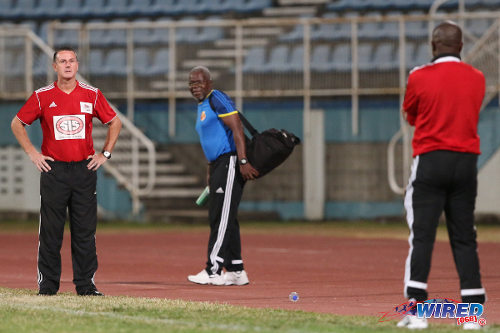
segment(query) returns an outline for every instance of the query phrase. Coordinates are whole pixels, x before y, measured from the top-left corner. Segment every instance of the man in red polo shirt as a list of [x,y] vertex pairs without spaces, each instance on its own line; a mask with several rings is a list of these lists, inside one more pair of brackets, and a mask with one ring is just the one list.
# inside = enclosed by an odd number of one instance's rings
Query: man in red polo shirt
[[[35,91],[13,119],[11,125],[13,133],[24,150],[41,173],[40,184],[41,205],[40,216],[38,260],[38,283],[40,295],[54,295],[59,291],[61,270],[61,259],[60,255],[67,209],[69,213],[74,281],[78,295],[88,295],[101,296],[94,283],[94,276],[98,266],[95,239],[97,221],[96,170],[110,158],[121,128],[121,121],[98,89],[76,80],[78,61],[75,51],[69,47],[62,47],[55,51],[53,58],[53,67],[57,75],[57,81]],[[92,117],[96,117],[103,123],[108,125],[108,133],[102,152],[96,154],[93,146],[92,133]],[[25,125],[30,125],[39,118],[43,134],[41,153],[32,145],[25,129]]]
[[[485,80],[483,74],[478,70],[460,61],[460,52],[462,48],[462,31],[455,23],[448,21],[437,26],[432,33],[432,50],[434,58],[431,63],[413,69],[409,75],[403,107],[403,113],[410,125],[415,126],[413,142],[414,161],[404,201],[410,230],[409,244],[410,248],[405,267],[405,296],[417,302],[428,300],[427,283],[438,222],[444,209],[447,227],[454,258],[460,281],[462,301],[466,303],[485,303],[485,291],[481,283],[474,219],[475,202],[477,191],[477,159],[480,152],[480,143],[477,131],[479,114],[485,92]],[[413,316],[406,316],[397,326],[416,329],[428,327],[426,319]]]

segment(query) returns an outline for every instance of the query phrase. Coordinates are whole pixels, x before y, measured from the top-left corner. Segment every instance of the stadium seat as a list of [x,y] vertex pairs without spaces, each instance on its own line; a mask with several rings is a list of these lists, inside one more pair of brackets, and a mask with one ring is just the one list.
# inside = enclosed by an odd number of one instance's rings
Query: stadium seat
[[271,6],[272,5],[271,0],[246,0],[244,6],[238,10],[238,9],[236,10],[243,12],[252,12],[262,10]]
[[[134,28],[133,31],[133,41],[135,45],[151,45],[155,43],[155,39],[156,37],[152,28]],[[134,20],[134,23],[152,23],[151,19],[147,18],[140,18],[136,20]]]
[[[35,9],[36,0],[18,0],[13,2],[13,8],[12,6],[9,15],[8,13],[6,18],[9,19],[18,20],[35,18],[34,17],[33,13]],[[2,9],[3,13],[4,9]]]
[[60,17],[58,16],[60,8],[58,0],[46,0],[38,2],[38,6],[33,9],[32,13],[36,19],[54,19]]
[[363,43],[358,45],[358,66],[360,71],[365,71],[372,70],[374,69],[373,58],[373,46],[369,43]]
[[487,19],[472,19],[468,20],[465,26],[465,30],[466,30],[477,36],[479,36],[483,35],[486,31],[492,24],[491,20]]
[[331,51],[330,45],[318,45],[312,50],[311,57],[311,71],[326,72],[332,70],[332,62],[330,57]]
[[175,0],[153,0],[153,2],[151,6],[151,11],[153,15],[166,16],[173,16],[179,14],[179,9],[175,4]]
[[[188,27],[180,27],[176,29],[176,41],[179,43],[195,43],[198,35],[199,34],[198,30],[199,28],[195,26],[190,26]],[[189,21],[196,20],[196,18],[192,17],[185,17],[180,20],[181,21]]]
[[[359,23],[358,28],[358,34],[359,38],[364,38],[369,39],[376,38],[380,37],[381,26],[380,22],[374,21],[369,21],[367,22]],[[380,13],[376,12],[371,12],[363,17],[377,18],[381,18],[382,16]]]
[[289,51],[288,45],[276,45],[271,51],[268,61],[263,65],[261,70],[264,72],[285,72],[287,69],[287,62]]
[[382,43],[377,45],[375,50],[373,54],[373,66],[375,70],[384,71],[398,69],[397,53],[393,43]]
[[[196,39],[197,42],[209,42],[217,40],[223,38],[223,36],[224,32],[222,27],[220,26],[206,26],[201,28],[201,32],[198,35]],[[206,18],[207,21],[220,21],[220,17],[216,16],[214,16]]]
[[288,71],[299,72],[303,71],[304,63],[304,49],[303,45],[298,45],[293,48],[293,49],[290,56],[290,60],[288,64],[287,63],[288,70],[287,68]]
[[126,76],[127,74],[126,70],[127,66],[126,49],[114,49],[109,51],[104,60],[102,71],[104,75]]
[[12,15],[13,6],[11,0],[0,0],[0,8],[2,8],[2,10],[0,10],[0,19],[6,19],[13,18]]
[[127,0],[107,0],[105,5],[101,9],[102,15],[106,16],[107,17],[122,17],[127,15],[128,13],[128,5]]
[[127,15],[134,18],[138,17],[149,16],[155,14],[150,0],[130,0],[130,2],[128,6],[127,7]]
[[[419,20],[421,21],[408,21],[405,23],[405,27],[406,35],[411,38],[423,38],[427,36],[428,35],[427,22],[423,20]],[[424,14],[420,11],[412,11],[407,14],[411,15],[419,15]]]
[[148,76],[149,74],[149,70],[151,66],[151,62],[150,49],[148,48],[138,48],[134,50],[134,74],[141,76]]
[[57,16],[60,18],[70,17],[74,18],[78,18],[83,17],[82,9],[81,5],[82,5],[80,1],[68,0],[61,0],[61,3],[57,12]]
[[332,54],[332,60],[331,64],[333,70],[342,71],[351,71],[351,48],[349,44],[340,44],[335,47]]
[[265,51],[264,47],[257,46],[250,49],[246,55],[244,59],[243,67],[242,68],[244,73],[249,73],[256,72],[260,72],[265,62]]
[[103,17],[104,15],[102,11],[102,9],[104,6],[106,0],[83,0],[83,5],[81,9],[81,13],[82,17],[87,18]]
[[[90,52],[88,62],[89,66],[88,70],[90,74],[90,75],[94,75],[98,76],[103,75],[104,57],[103,51],[100,49],[92,49]],[[83,67],[83,72],[87,72],[85,65]]]
[[164,75],[168,74],[169,64],[169,51],[166,47],[161,49],[157,50],[153,58],[152,64],[148,72],[148,75]]
[[[66,28],[62,29],[58,29],[54,30],[54,45],[57,46],[71,46],[75,47],[78,46],[79,42],[79,30],[77,29],[71,29]],[[68,23],[78,23],[81,21],[68,21]]]

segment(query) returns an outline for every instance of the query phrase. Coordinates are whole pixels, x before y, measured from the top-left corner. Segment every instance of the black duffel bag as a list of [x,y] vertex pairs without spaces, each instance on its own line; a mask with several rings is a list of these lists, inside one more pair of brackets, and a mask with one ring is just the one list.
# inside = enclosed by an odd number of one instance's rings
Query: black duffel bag
[[300,139],[292,133],[289,132],[283,129],[279,130],[272,128],[259,133],[243,115],[239,112],[240,119],[251,135],[252,139],[246,138],[246,157],[254,168],[258,170],[260,178],[265,175],[285,161],[292,152],[295,146],[300,144]]

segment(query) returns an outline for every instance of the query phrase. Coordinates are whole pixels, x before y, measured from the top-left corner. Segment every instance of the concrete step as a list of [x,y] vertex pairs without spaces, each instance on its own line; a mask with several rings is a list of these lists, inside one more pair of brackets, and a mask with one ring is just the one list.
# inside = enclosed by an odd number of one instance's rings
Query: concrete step
[[[269,40],[266,38],[245,38],[243,41],[243,47],[264,46],[268,44]],[[236,45],[236,40],[234,39],[220,39],[215,42],[215,45],[219,47],[230,47],[234,48]]]
[[[270,36],[274,37],[283,34],[283,28],[279,27],[246,27],[243,31],[243,35],[248,37],[249,36],[255,37],[256,36],[266,36],[266,37]],[[231,35],[235,37],[235,29],[231,29]]]
[[201,193],[203,189],[195,188],[169,188],[165,189],[155,189],[149,194],[142,197],[143,199],[154,198],[166,198],[164,199],[173,198],[189,198],[195,200]]
[[281,6],[303,5],[317,5],[324,4],[328,3],[329,0],[278,0],[278,4]]
[[[230,68],[234,66],[234,61],[232,60],[218,59],[205,59],[201,60],[184,60],[182,64],[183,68],[188,68],[190,69],[196,66],[205,66],[209,68]],[[185,82],[184,85],[185,87]]]
[[268,17],[275,16],[292,16],[311,15],[315,15],[316,11],[317,10],[315,6],[292,6],[288,7],[271,7],[264,9],[263,15]]
[[[169,174],[180,173],[185,172],[186,169],[184,165],[178,164],[161,164],[156,166],[156,171],[157,175],[164,173],[171,173]],[[132,165],[115,165],[117,164],[113,165],[118,168],[121,172],[130,174],[132,171]],[[149,171],[149,167],[146,165],[142,165],[142,164],[138,166],[139,170],[140,175]]]
[[[118,151],[113,151],[112,158],[113,162],[130,162],[131,160],[131,156],[130,151],[125,152],[117,150]],[[156,155],[156,159],[157,163],[160,162],[168,162],[172,160],[172,154],[168,152],[157,152]],[[139,160],[142,162],[147,163],[149,160],[149,156],[148,152],[144,151],[145,152],[139,152]]]
[[[235,58],[236,56],[236,51],[233,49],[202,49],[197,52],[198,57],[203,58]],[[247,51],[243,51],[243,55],[245,55]]]
[[[199,180],[198,177],[190,175],[172,175],[170,176],[164,176],[156,177],[155,188],[162,187],[162,186],[183,185],[187,186],[191,185],[198,185]],[[147,183],[148,179],[147,177],[139,177],[139,185],[143,185]]]

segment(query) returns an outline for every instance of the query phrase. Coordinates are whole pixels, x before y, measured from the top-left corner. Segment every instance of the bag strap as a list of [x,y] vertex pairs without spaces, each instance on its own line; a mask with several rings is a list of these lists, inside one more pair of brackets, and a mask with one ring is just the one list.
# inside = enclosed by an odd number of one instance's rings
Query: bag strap
[[[252,136],[253,137],[259,134],[259,133],[246,118],[240,111],[238,111],[238,115],[240,118],[244,126],[245,126]],[[215,112],[215,108],[212,102],[212,94],[210,94],[209,99],[209,104],[212,110]]]

